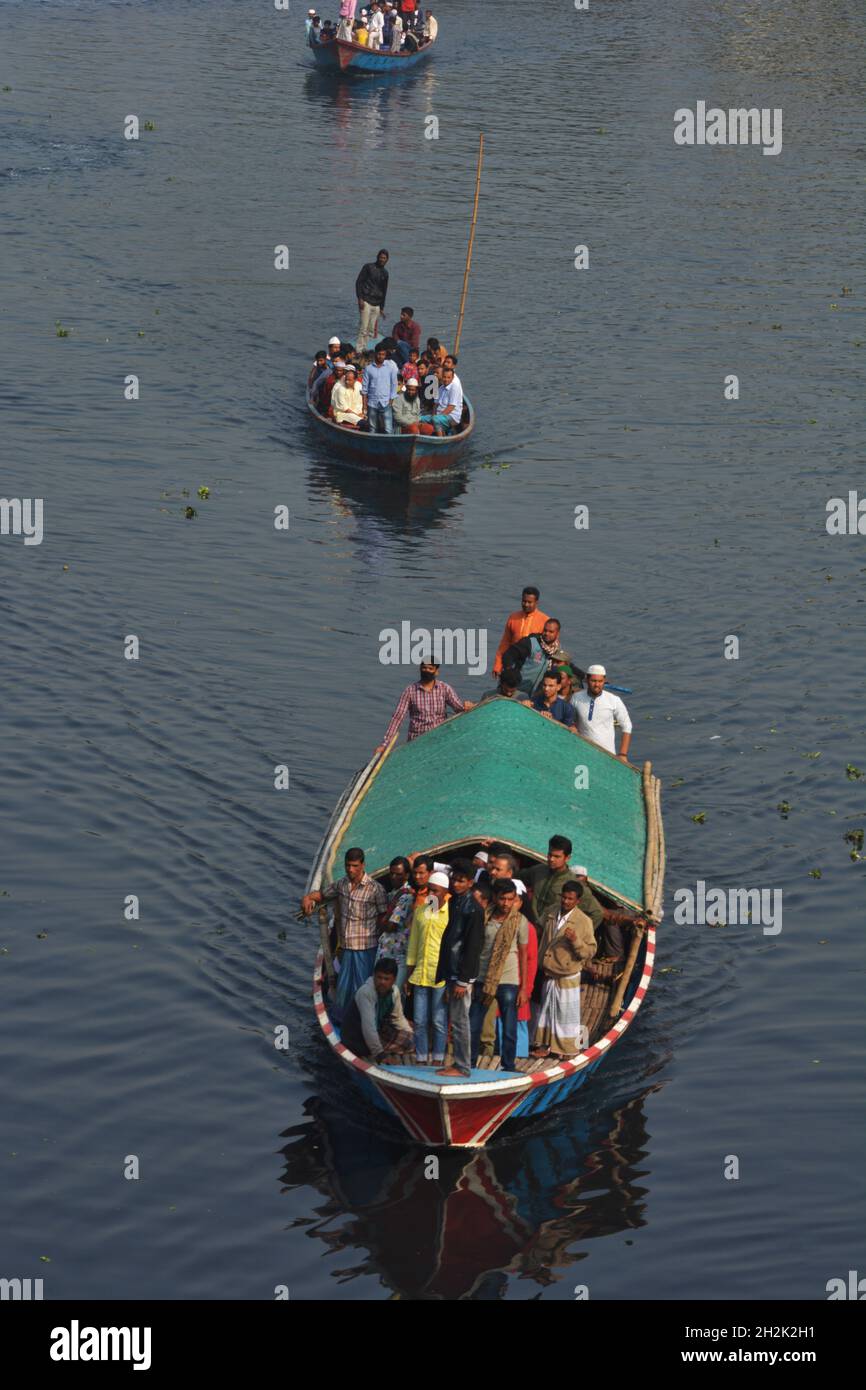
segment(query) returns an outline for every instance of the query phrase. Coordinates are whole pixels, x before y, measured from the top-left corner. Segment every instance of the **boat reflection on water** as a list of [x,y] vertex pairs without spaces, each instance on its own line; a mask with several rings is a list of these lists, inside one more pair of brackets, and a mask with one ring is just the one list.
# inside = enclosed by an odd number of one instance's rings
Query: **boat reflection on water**
[[336,515],[351,520],[354,527],[369,528],[372,539],[379,540],[383,531],[405,539],[406,529],[424,531],[445,524],[448,512],[467,489],[467,474],[461,470],[412,481],[320,461],[310,466],[308,484],[312,494],[325,498]]
[[347,1124],[345,1114],[317,1098],[306,1102],[310,1121],[286,1131],[284,1187],[314,1186],[325,1199],[312,1221],[297,1222],[334,1252],[366,1251],[357,1262],[333,1271],[340,1281],[376,1273],[397,1298],[454,1300],[502,1298],[512,1280],[528,1280],[542,1287],[567,1277],[566,1270],[588,1256],[579,1243],[643,1226],[646,1190],[637,1183],[648,1148],[643,1102],[655,1085],[616,1107],[586,1115],[580,1106],[559,1114],[555,1127],[476,1151],[439,1150],[431,1155]]

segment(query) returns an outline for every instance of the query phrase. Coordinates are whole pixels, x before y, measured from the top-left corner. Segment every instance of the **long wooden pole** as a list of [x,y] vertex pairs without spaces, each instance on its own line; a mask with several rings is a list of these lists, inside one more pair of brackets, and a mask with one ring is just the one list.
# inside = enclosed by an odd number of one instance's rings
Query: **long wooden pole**
[[456,334],[453,350],[454,355],[458,354],[461,336],[475,234],[479,198],[484,146],[484,135],[480,132],[473,211],[472,215],[466,261]]

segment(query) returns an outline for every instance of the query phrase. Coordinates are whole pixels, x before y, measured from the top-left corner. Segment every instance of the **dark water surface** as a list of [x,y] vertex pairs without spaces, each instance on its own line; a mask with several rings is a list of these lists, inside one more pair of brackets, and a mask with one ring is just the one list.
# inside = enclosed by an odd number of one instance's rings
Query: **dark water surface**
[[[402,85],[350,87],[317,76],[303,47],[299,4],[288,17],[255,0],[17,3],[0,5],[2,268],[3,496],[44,498],[44,543],[0,537],[4,710],[1,739],[2,1276],[45,1277],[45,1297],[267,1299],[284,1283],[294,1299],[408,1296],[571,1299],[579,1282],[596,1298],[824,1298],[826,1280],[862,1266],[864,1201],[863,870],[843,836],[866,822],[863,732],[863,537],[826,534],[825,503],[859,482],[864,292],[856,190],[863,160],[863,12],[856,0],[593,1],[590,14],[515,0],[442,0],[436,60]],[[420,1158],[364,1112],[323,1053],[308,1004],[315,933],[293,921],[308,865],[339,791],[379,740],[406,674],[378,663],[378,631],[401,622],[499,630],[526,581],[562,619],[570,648],[633,687],[634,760],[650,757],[663,780],[670,869],[656,983],[630,1035],[572,1107],[423,1178]],[[409,494],[336,467],[308,431],[298,392],[311,353],[333,333],[354,334],[353,277],[381,244],[391,248],[391,309],[412,302],[425,332],[453,340],[479,128],[488,149],[460,371],[480,418],[465,472]],[[673,110],[696,102],[784,108],[784,152],[674,147]],[[784,930],[676,926],[671,894],[701,878],[714,885],[783,889]],[[136,143],[122,139],[127,113],[155,123]],[[458,669],[447,674],[468,695],[488,685]],[[723,376],[740,375],[741,400],[723,400]],[[277,504],[292,509],[288,536],[271,524]],[[292,1030],[288,1057],[272,1046],[280,1023]],[[140,376],[141,400],[123,400],[126,374]],[[590,245],[590,270],[572,268],[577,243]],[[290,271],[272,269],[278,243],[290,246]],[[725,635],[740,636],[740,660],[723,659]],[[290,791],[272,788],[278,763],[290,766]],[[140,660],[123,659],[125,635],[139,636]],[[128,894],[140,897],[140,921],[123,920]],[[125,1156],[139,1156],[140,1180],[123,1179]],[[725,1156],[739,1156],[740,1180],[724,1180]],[[590,506],[590,530],[574,530],[577,505]],[[423,138],[427,115],[439,116],[440,140]]]

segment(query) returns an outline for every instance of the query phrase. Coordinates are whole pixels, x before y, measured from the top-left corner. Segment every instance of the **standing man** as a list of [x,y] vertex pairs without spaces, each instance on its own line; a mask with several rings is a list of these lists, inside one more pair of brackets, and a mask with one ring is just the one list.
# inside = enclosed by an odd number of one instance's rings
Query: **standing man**
[[559,902],[564,883],[574,876],[569,867],[568,860],[573,848],[571,840],[567,836],[554,834],[549,841],[546,865],[539,865],[528,871],[525,876],[531,889],[531,906],[533,919],[536,923],[541,924],[548,910]]
[[486,1015],[494,1003],[498,1004],[502,1028],[501,1068],[505,1071],[514,1070],[517,1042],[517,1012],[528,1000],[528,950],[529,924],[517,906],[517,896],[513,879],[499,879],[493,886],[493,909],[486,915],[484,940],[470,1013],[471,1055],[476,1056],[479,1049],[482,1028]]
[[407,711],[410,717],[409,721],[408,742],[442,723],[447,718],[446,709],[461,712],[475,707],[473,702],[461,700],[450,685],[438,679],[439,663],[432,661],[422,661],[420,665],[420,680],[406,687],[401,696],[382,743],[374,750],[380,754],[398,731]]
[[[541,632],[521,638],[506,649],[501,658],[503,668],[521,674],[521,684],[531,690],[539,678],[541,671],[556,665],[569,664],[581,680],[584,674],[575,665],[570,655],[561,645],[561,625],[556,618],[547,618]],[[524,676],[523,670],[525,665],[527,669]]]
[[[586,674],[586,690],[577,691],[572,700],[577,718],[576,732],[626,762],[632,734],[632,723],[626,706],[619,697],[604,689],[606,674],[604,665],[594,664],[589,667]],[[622,734],[619,751],[617,754],[615,729],[618,725]]]
[[578,907],[578,884],[568,880],[563,886],[559,904],[550,908],[545,918],[539,952],[542,979],[539,1010],[532,1057],[573,1058],[580,1050],[580,999],[581,971],[591,960],[595,951],[595,939],[590,918]]
[[398,376],[396,364],[387,358],[385,346],[379,345],[375,351],[375,360],[365,367],[362,380],[361,393],[364,400],[370,431],[390,435],[394,433],[392,402],[398,393]]
[[410,349],[414,349],[420,353],[420,342],[421,330],[420,326],[414,319],[414,311],[412,307],[406,306],[401,309],[399,322],[394,324],[391,335],[397,343],[396,356],[401,367],[409,360]]
[[[389,277],[386,267],[389,259],[388,250],[380,249],[375,261],[363,265],[357,277],[355,288],[360,317],[358,333],[355,346],[359,353],[366,350],[369,339],[377,335],[379,319],[384,313]],[[371,17],[369,46],[373,47],[372,25],[373,21]],[[381,14],[379,14],[379,36],[381,36]]]
[[535,586],[528,586],[523,589],[521,597],[521,609],[509,615],[495,657],[492,674],[499,675],[502,670],[502,656],[510,646],[524,638],[541,632],[549,616],[539,608],[540,591]]
[[471,1039],[469,1019],[473,985],[478,971],[484,938],[484,913],[473,896],[474,878],[473,865],[467,859],[457,859],[452,866],[452,896],[449,902],[449,918],[441,944],[437,978],[445,979],[453,1050],[453,1065],[439,1070],[441,1075],[469,1077],[472,1066]]
[[372,50],[379,50],[382,46],[384,30],[384,14],[378,3],[374,2],[370,7],[370,12],[368,24],[369,33],[368,38],[368,47]]
[[364,851],[356,847],[348,850],[345,856],[345,876],[328,887],[324,892],[317,890],[303,897],[301,904],[304,915],[310,915],[317,905],[336,901],[339,909],[338,942],[340,948],[338,976],[334,1002],[336,1016],[341,1019],[360,987],[372,976],[376,957],[378,929],[386,920],[388,902],[384,887],[366,873]]

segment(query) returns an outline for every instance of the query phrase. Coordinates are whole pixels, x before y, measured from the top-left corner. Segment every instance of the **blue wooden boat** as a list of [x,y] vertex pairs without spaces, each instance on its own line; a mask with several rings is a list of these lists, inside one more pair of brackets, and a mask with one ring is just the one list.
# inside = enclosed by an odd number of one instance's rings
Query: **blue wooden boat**
[[[469,1079],[443,1077],[410,1058],[386,1065],[358,1057],[345,1046],[328,1011],[331,966],[327,914],[320,908],[321,946],[314,972],[313,993],[316,1017],[332,1053],[372,1102],[398,1118],[411,1139],[426,1146],[481,1147],[505,1123],[537,1114],[572,1097],[625,1034],[642,1004],[653,974],[656,923],[660,920],[664,865],[659,783],[647,762],[641,772],[560,725],[511,700],[496,697],[450,719],[421,738],[397,747],[395,740],[356,775],[339,802],[310,872],[307,892],[324,887],[341,874],[343,854],[351,844],[364,847],[368,872],[383,879],[393,856],[411,851],[472,855],[486,839],[498,839],[532,862],[544,862],[551,833],[567,833],[588,868],[590,885],[602,902],[642,910],[650,926],[634,932],[623,979],[606,978],[582,986],[582,1020],[587,1031],[584,1048],[572,1061],[519,1060],[513,1073],[477,1065]],[[574,767],[579,762],[588,768],[588,787],[574,790]]]
[[408,479],[446,471],[454,467],[464,452],[475,427],[475,412],[468,397],[463,396],[468,418],[461,433],[441,437],[430,435],[377,434],[345,428],[322,416],[313,405],[308,391],[306,398],[308,411],[316,429],[326,440],[331,454],[360,466]]
[[402,74],[414,68],[429,57],[436,43],[435,39],[421,47],[417,52],[393,54],[382,50],[372,50],[358,43],[335,39],[311,47],[316,66],[323,71],[353,77],[393,76]]

